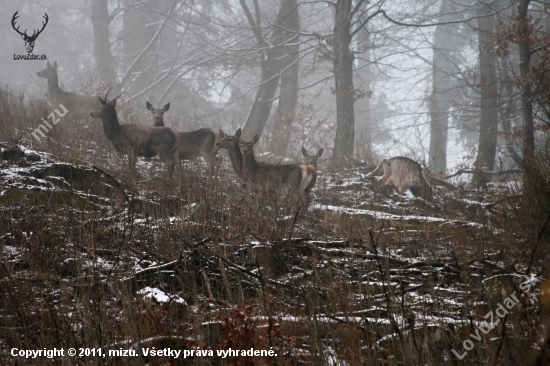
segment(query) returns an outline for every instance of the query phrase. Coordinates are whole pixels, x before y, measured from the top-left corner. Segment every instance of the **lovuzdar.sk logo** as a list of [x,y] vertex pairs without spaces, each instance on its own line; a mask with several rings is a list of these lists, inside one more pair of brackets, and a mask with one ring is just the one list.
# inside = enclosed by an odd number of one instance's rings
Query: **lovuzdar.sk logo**
[[23,32],[19,31],[20,26],[16,26],[16,21],[19,16],[17,10],[12,17],[12,26],[15,31],[20,34],[22,38],[25,42],[25,46],[27,53],[26,55],[18,55],[14,54],[14,60],[47,60],[46,54],[38,55],[32,54],[36,40],[45,28],[48,22],[49,18],[46,12],[44,16],[45,21],[42,22],[42,27],[40,30],[36,29],[34,30],[32,35],[27,35],[27,29]]

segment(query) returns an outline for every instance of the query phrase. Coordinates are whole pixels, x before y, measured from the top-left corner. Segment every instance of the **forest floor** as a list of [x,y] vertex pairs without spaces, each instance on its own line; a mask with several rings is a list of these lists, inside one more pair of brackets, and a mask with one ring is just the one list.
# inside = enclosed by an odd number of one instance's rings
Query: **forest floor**
[[[544,247],[531,238],[534,227],[519,208],[518,189],[514,183],[495,183],[473,191],[462,186],[453,191],[436,186],[432,202],[377,186],[367,175],[375,166],[366,164],[335,173],[321,166],[309,210],[290,211],[284,199],[265,192],[257,193],[235,178],[227,157],[213,180],[207,176],[204,161],[186,162],[183,175],[172,181],[159,161],[140,159],[135,173],[128,171],[125,158],[102,146],[76,141],[72,145],[24,151],[24,156],[7,157],[0,162],[0,364],[102,364],[259,365],[268,364],[361,365],[524,364],[538,352],[538,341],[546,336],[544,312],[539,298],[546,269]],[[105,355],[27,359],[13,355],[11,350],[70,349],[98,348]],[[274,350],[271,357],[216,353],[229,350]],[[178,358],[150,353],[153,348],[182,351]],[[135,350],[133,358],[109,354],[109,350]],[[3,155],[13,143],[1,142]]]

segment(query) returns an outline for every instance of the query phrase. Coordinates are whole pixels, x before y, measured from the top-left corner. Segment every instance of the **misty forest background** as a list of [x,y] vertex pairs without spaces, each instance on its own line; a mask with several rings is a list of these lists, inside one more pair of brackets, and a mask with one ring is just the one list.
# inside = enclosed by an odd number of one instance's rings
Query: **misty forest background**
[[[0,364],[22,364],[9,350],[77,347],[207,349],[276,349],[277,358],[205,357],[175,360],[167,357],[40,359],[48,364],[313,365],[486,365],[548,365],[550,330],[549,260],[550,224],[550,72],[550,15],[547,1],[301,0],[2,0],[0,4],[0,343]],[[45,12],[50,21],[37,39],[33,53],[57,62],[60,88],[83,95],[119,97],[117,111],[121,122],[153,126],[147,100],[156,108],[172,104],[164,116],[165,125],[183,132],[205,127],[233,134],[240,127],[245,142],[260,134],[260,142],[254,149],[259,161],[300,162],[302,146],[312,155],[323,148],[310,206],[292,210],[272,192],[259,192],[235,177],[225,151],[219,153],[225,162],[212,178],[201,160],[187,161],[179,178],[170,180],[158,158],[139,160],[137,172],[128,171],[126,157],[115,152],[98,119],[74,120],[67,115],[38,142],[30,135],[57,106],[49,102],[46,81],[35,74],[46,67],[46,61],[14,60],[14,55],[26,55],[24,42],[10,24],[17,10],[20,29],[40,29]],[[381,160],[400,155],[420,162],[430,182],[450,182],[433,186],[433,198],[401,195],[369,175]],[[486,315],[515,293],[522,297],[494,329],[479,332]],[[32,144],[32,150],[9,149],[26,137]],[[518,287],[528,280],[534,285],[529,292]]]
[[[298,157],[300,147],[326,147],[325,158],[356,156],[373,160],[398,155],[408,156],[429,166],[433,173],[443,176],[459,167],[482,168],[491,172],[496,168],[509,169],[521,159],[522,143],[521,82],[528,77],[520,68],[518,8],[515,3],[503,1],[466,3],[461,5],[446,1],[358,2],[286,1],[279,3],[255,1],[124,1],[24,2],[6,0],[2,5],[0,79],[11,87],[32,96],[44,96],[47,84],[33,73],[46,67],[43,61],[13,61],[13,54],[24,54],[23,41],[11,27],[11,15],[20,10],[19,25],[30,30],[40,27],[44,11],[50,15],[49,23],[36,42],[34,54],[47,54],[49,62],[58,61],[60,84],[65,90],[103,96],[110,85],[124,89],[123,101],[137,106],[131,115],[142,123],[150,121],[144,105],[148,99],[157,109],[171,101],[170,125],[184,131],[201,127],[225,128],[232,132],[242,125],[246,141],[259,132],[264,149],[280,156]],[[530,26],[529,45],[534,66],[544,67],[545,43],[549,21],[542,2],[525,2]],[[532,110],[536,126],[546,121],[543,104]],[[535,91],[543,85],[529,85]]]

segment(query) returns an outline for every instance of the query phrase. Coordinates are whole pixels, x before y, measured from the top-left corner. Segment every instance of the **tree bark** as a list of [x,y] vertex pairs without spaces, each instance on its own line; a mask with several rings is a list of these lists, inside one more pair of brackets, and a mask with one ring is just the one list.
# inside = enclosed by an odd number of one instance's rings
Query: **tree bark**
[[[429,167],[436,176],[441,177],[446,176],[447,164],[446,160],[447,154],[448,129],[449,119],[449,110],[450,106],[448,93],[450,86],[450,73],[452,69],[450,58],[452,40],[449,39],[452,33],[449,25],[441,24],[436,27],[435,31],[433,49],[433,73],[432,94],[429,101],[430,132]],[[442,0],[440,11],[440,22],[445,22],[451,19],[450,13],[452,6],[449,0]]]
[[336,132],[335,143],[333,153],[333,165],[338,167],[340,158],[353,156],[354,147],[354,104],[353,63],[354,57],[350,49],[351,37],[351,18],[352,0],[338,0],[335,6],[334,39],[334,45],[333,70],[335,78],[335,85],[334,92],[336,96]]
[[[475,164],[475,168],[493,172],[495,160],[497,144],[498,114],[498,98],[496,84],[496,55],[494,51],[494,44],[493,35],[495,27],[495,20],[494,15],[487,16],[493,11],[491,7],[485,3],[477,8],[478,22],[479,51],[480,69],[480,107],[481,107],[478,152],[477,158]],[[491,176],[483,173],[478,173],[473,176],[472,183],[477,186],[483,185],[491,181]]]
[[357,33],[357,37],[358,47],[365,50],[363,59],[359,60],[356,76],[359,76],[354,81],[355,85],[361,86],[367,95],[355,104],[356,120],[356,129],[357,147],[363,149],[369,159],[373,157],[372,146],[372,130],[374,127],[371,114],[371,100],[370,93],[372,76],[370,64],[371,60],[371,46],[369,37],[368,24],[363,29]]
[[282,51],[285,55],[282,61],[282,70],[278,106],[273,126],[272,138],[270,143],[269,150],[276,155],[284,156],[288,148],[289,141],[292,130],[292,124],[294,120],[294,115],[298,97],[299,49],[299,39],[298,32],[300,28],[299,21],[299,15],[297,7],[297,0],[282,0],[282,5],[285,16],[281,25],[285,30],[281,39],[284,45]]
[[519,0],[518,5],[518,12],[520,24],[520,40],[519,45],[520,73],[523,83],[521,91],[523,126],[523,167],[524,171],[523,178],[523,182],[525,194],[532,193],[535,187],[536,171],[535,152],[534,131],[533,107],[531,86],[528,78],[530,73],[531,51],[529,43],[528,8],[530,0]]
[[[256,37],[261,48],[269,47],[265,57],[261,62],[261,82],[256,94],[254,102],[245,124],[242,130],[242,139],[249,142],[256,134],[261,135],[268,119],[278,85],[279,77],[282,63],[281,58],[282,52],[280,47],[283,37],[283,27],[276,26],[273,32],[271,40],[271,46],[266,43],[261,34],[261,29],[249,17],[250,26],[256,31]],[[278,14],[277,25],[280,25],[285,14],[284,1]],[[246,5],[244,0],[241,0],[241,4],[245,9]]]
[[110,19],[108,11],[108,0],[91,0],[93,33],[94,33],[94,50],[100,81],[112,84],[116,84],[116,76],[115,65],[111,49],[111,46],[109,38],[109,29]]

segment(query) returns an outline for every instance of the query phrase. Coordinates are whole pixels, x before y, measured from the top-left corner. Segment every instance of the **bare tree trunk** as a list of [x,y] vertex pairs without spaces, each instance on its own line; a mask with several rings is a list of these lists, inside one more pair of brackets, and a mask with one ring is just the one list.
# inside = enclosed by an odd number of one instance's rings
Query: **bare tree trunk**
[[529,41],[528,12],[528,7],[531,0],[519,0],[518,5],[518,10],[520,25],[520,31],[525,38],[521,39],[519,43],[520,73],[523,82],[521,96],[522,104],[523,128],[523,165],[524,171],[523,178],[523,182],[525,194],[532,193],[535,187],[536,171],[535,153],[534,130],[533,107],[531,86],[528,81],[528,77],[530,72],[531,52]]
[[[494,51],[494,45],[493,36],[495,25],[495,20],[494,15],[487,16],[494,10],[486,3],[478,7],[477,14],[480,18],[478,20],[479,51],[480,63],[480,104],[481,108],[479,141],[478,148],[478,155],[475,164],[475,168],[492,171],[494,168],[497,144],[498,114],[498,102],[496,84],[496,55]],[[478,187],[487,183],[492,179],[489,174],[478,173],[473,176],[472,182]]]
[[357,35],[357,40],[359,48],[365,50],[363,59],[359,59],[358,69],[356,74],[359,79],[355,78],[354,83],[361,86],[366,94],[365,97],[355,103],[356,119],[356,136],[358,144],[357,147],[362,146],[366,153],[368,158],[372,158],[372,130],[374,126],[371,115],[371,104],[370,93],[372,76],[370,64],[371,60],[371,48],[369,36],[368,25],[365,26]]
[[[433,73],[432,94],[429,101],[429,110],[431,131],[430,136],[429,165],[433,173],[437,176],[442,177],[446,175],[447,166],[446,162],[450,103],[449,104],[450,73],[452,68],[450,57],[452,40],[449,39],[452,33],[449,25],[441,24],[436,27],[435,31],[433,49]],[[442,23],[450,20],[450,13],[452,6],[449,0],[442,0],[440,11],[440,20]]]
[[[246,4],[245,0],[239,1],[248,15],[249,22],[255,33],[260,47],[264,48],[269,47],[265,57],[261,63],[261,83],[259,87],[252,107],[242,131],[242,138],[246,141],[250,141],[256,134],[261,135],[268,119],[278,85],[279,77],[281,70],[281,49],[280,45],[282,40],[283,28],[280,26],[276,26],[272,34],[271,43],[274,46],[270,46],[264,41],[261,31],[260,25],[256,25]],[[280,24],[285,14],[283,4],[278,15],[277,24]],[[259,13],[259,8],[256,12]]]
[[285,16],[281,25],[285,30],[282,39],[282,43],[285,44],[282,51],[285,55],[282,61],[282,69],[278,107],[273,126],[275,133],[270,143],[269,149],[272,153],[282,156],[286,154],[289,142],[296,104],[298,99],[299,47],[299,15],[297,7],[297,0],[282,0],[282,6]]
[[354,146],[354,104],[353,63],[354,57],[350,50],[351,36],[351,18],[352,0],[338,0],[335,6],[334,39],[334,51],[333,64],[335,80],[336,109],[337,111],[336,122],[337,124],[335,142],[333,153],[333,164],[338,165],[338,158],[353,156]]
[[111,49],[111,46],[109,38],[109,29],[110,19],[108,11],[108,0],[91,0],[92,14],[92,21],[94,36],[94,50],[100,81],[112,84],[116,84],[116,76],[115,65]]

